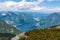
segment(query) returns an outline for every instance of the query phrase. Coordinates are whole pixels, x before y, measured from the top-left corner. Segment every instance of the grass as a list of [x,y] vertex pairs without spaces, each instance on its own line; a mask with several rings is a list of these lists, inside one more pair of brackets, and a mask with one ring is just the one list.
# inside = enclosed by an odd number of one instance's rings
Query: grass
[[23,37],[18,40],[60,40],[60,29],[56,29],[54,28],[52,29],[43,29],[37,30],[39,29],[35,30],[32,30],[28,32],[25,33],[25,35],[29,36],[27,38]]

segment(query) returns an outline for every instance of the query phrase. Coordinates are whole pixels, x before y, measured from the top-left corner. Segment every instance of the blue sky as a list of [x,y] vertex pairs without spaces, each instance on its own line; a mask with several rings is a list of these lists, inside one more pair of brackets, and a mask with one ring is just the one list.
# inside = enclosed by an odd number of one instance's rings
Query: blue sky
[[25,11],[38,12],[59,12],[60,10],[60,0],[0,0],[0,11]]

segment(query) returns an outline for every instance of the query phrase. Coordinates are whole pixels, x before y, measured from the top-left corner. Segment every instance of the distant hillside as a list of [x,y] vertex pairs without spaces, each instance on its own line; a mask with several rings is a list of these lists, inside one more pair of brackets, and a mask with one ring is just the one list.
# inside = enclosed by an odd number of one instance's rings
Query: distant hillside
[[16,36],[16,35],[8,33],[0,33],[0,40],[11,40],[12,37]]
[[14,27],[10,25],[9,25],[3,21],[0,21],[0,40],[11,40],[12,37],[17,36],[15,35],[20,33],[20,31],[18,30]]
[[23,37],[18,40],[60,40],[60,28],[58,29],[52,28],[54,29],[43,29],[37,30],[39,29],[35,30],[32,30],[28,32],[27,32],[24,34],[28,37],[27,38]]
[[46,27],[50,27],[52,26],[59,25],[60,23],[60,13],[58,12],[54,13],[53,13],[48,16],[47,17],[46,22],[44,26]]
[[9,25],[3,21],[0,21],[0,33],[8,33],[17,34],[21,32],[14,27],[10,25]]

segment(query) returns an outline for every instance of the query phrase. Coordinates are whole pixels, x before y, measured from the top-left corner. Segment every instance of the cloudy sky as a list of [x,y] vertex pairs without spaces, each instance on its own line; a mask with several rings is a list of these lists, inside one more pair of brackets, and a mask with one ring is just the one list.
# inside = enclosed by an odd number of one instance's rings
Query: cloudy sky
[[60,12],[60,0],[0,0],[0,11],[20,11],[18,12],[22,11],[25,12],[23,11],[34,12]]

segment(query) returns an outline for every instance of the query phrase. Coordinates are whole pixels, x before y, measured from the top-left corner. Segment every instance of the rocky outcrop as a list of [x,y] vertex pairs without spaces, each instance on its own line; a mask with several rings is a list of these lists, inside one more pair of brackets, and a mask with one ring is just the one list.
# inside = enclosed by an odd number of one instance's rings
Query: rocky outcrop
[[10,40],[18,40],[23,37],[27,38],[27,35],[26,37],[25,32],[22,33],[17,35]]
[[58,25],[56,25],[49,28],[55,28],[56,29],[60,28],[60,24]]

